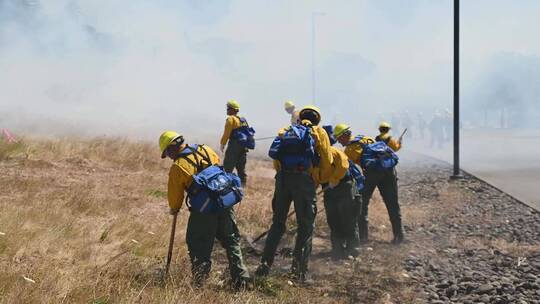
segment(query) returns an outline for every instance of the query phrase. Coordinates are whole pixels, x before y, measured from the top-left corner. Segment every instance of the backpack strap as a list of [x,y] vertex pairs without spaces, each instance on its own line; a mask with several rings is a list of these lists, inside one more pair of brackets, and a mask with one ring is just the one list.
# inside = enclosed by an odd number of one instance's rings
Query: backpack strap
[[246,119],[244,118],[246,117],[242,117],[238,116],[238,117],[240,121],[240,125],[241,127],[244,126],[249,127],[249,125]]
[[[190,150],[190,153],[185,153],[180,155],[179,158],[182,158],[192,165],[197,169],[197,172],[201,172],[204,169],[202,163],[203,160],[207,162],[210,167],[211,163],[210,157],[208,153],[204,147],[204,145],[202,145],[194,147],[188,146],[187,144],[186,149]],[[188,156],[193,155],[195,159],[195,161],[191,160]],[[197,148],[201,148],[204,152],[204,156],[201,152],[199,152]],[[200,161],[199,157],[201,157]]]

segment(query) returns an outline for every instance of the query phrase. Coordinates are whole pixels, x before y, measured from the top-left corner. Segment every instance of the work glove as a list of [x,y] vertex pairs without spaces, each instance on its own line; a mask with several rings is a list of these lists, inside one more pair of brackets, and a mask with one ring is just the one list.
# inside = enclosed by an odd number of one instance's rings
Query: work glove
[[170,208],[169,213],[170,215],[174,215],[178,213],[180,209],[178,208]]
[[220,149],[220,150],[223,154],[225,147],[225,145],[223,144],[221,144]]

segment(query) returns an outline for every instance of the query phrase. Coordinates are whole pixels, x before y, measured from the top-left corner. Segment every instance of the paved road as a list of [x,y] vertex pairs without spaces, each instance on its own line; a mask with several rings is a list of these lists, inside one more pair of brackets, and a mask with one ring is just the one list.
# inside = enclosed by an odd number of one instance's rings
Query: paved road
[[[540,130],[532,131],[510,130],[464,130],[462,133],[461,168],[473,174],[540,211]],[[443,149],[438,150],[428,149],[426,143],[411,140],[412,149],[452,163],[452,146],[449,142]]]

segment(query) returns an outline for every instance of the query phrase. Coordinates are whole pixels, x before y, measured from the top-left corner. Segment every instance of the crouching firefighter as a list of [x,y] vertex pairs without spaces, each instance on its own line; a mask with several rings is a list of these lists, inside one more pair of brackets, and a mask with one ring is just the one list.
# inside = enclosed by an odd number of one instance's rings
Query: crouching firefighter
[[223,165],[225,171],[231,173],[236,167],[236,171],[243,185],[245,185],[247,180],[247,175],[245,170],[247,159],[247,151],[255,148],[255,139],[254,141],[255,130],[249,126],[247,120],[243,117],[237,116],[241,105],[235,100],[231,100],[226,103],[228,117],[227,117],[222,137],[220,143],[221,152],[224,152],[226,144],[227,145]]
[[388,212],[392,227],[394,244],[401,243],[404,239],[400,209],[398,201],[398,196],[397,179],[395,169],[398,161],[398,157],[390,147],[384,142],[376,142],[371,138],[366,136],[360,135],[353,137],[349,127],[344,124],[339,124],[335,129],[340,129],[339,136],[336,136],[338,140],[345,148],[345,154],[355,163],[360,165],[365,175],[365,184],[362,194],[362,206],[359,214],[358,223],[360,241],[365,243],[368,239],[368,209],[369,203],[375,189],[378,188]]
[[174,161],[169,171],[168,188],[168,199],[171,215],[178,213],[184,199],[184,192],[187,192],[186,204],[189,208],[190,214],[187,226],[186,239],[192,267],[193,282],[195,286],[201,286],[208,277],[211,269],[211,254],[216,237],[226,250],[233,287],[240,289],[246,286],[249,279],[249,274],[242,257],[239,232],[235,220],[235,213],[232,206],[240,202],[243,196],[240,180],[236,175],[225,172],[222,168],[217,166],[219,158],[215,151],[205,145],[189,145],[184,142],[184,138],[176,132],[166,131],[159,137],[159,144],[163,158],[169,157]]
[[359,207],[356,198],[358,195],[357,178],[362,176],[358,169],[348,158],[343,152],[331,146],[331,151],[333,156],[332,171],[328,184],[323,185],[324,193],[324,203],[327,221],[330,229],[330,237],[332,248],[332,258],[336,260],[345,258],[350,255],[357,256],[358,236],[356,232],[356,224]]
[[291,272],[294,278],[302,282],[308,281],[308,263],[312,248],[312,236],[317,209],[316,188],[320,181],[321,172],[328,172],[333,159],[330,150],[330,142],[325,130],[318,126],[321,119],[320,110],[312,105],[302,109],[299,114],[300,123],[281,130],[270,147],[269,155],[274,161],[274,166],[277,172],[275,179],[275,189],[272,204],[273,215],[272,224],[269,230],[260,264],[256,271],[256,276],[267,276],[274,261],[275,254],[280,241],[286,230],[286,221],[291,202],[294,202],[294,207],[298,227],[292,262]]

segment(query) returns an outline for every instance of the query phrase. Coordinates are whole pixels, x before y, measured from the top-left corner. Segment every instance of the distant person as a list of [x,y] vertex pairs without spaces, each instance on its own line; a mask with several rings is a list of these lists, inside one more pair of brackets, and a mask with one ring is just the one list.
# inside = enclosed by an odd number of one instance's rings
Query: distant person
[[240,178],[242,182],[242,185],[246,185],[247,179],[247,175],[245,170],[247,159],[247,153],[249,149],[253,149],[255,145],[253,135],[254,135],[254,131],[249,125],[246,119],[238,115],[240,108],[239,103],[235,100],[229,100],[226,105],[226,109],[227,117],[223,133],[220,143],[220,149],[223,154],[226,144],[227,146],[223,163],[224,171],[231,173],[236,167],[237,174]]
[[380,133],[376,136],[375,140],[385,142],[390,148],[396,152],[400,150],[402,146],[401,138],[397,139],[391,136],[390,132],[391,128],[390,124],[386,122],[381,122],[378,129]]
[[445,140],[444,127],[444,120],[440,112],[437,110],[434,114],[429,124],[430,136],[430,147],[439,149],[443,148],[444,140]]
[[417,126],[420,139],[424,140],[425,138],[425,130],[427,126],[427,123],[421,111],[417,115]]
[[[195,145],[191,146],[185,143],[183,136],[173,131],[166,131],[159,137],[159,144],[162,158],[169,158],[174,160],[169,172],[167,196],[171,215],[176,215],[179,211],[184,200],[185,192],[187,192],[190,205],[190,216],[187,224],[186,241],[192,266],[193,284],[197,287],[202,286],[209,276],[211,268],[211,254],[215,239],[219,240],[227,254],[230,274],[234,288],[241,289],[246,288],[250,278],[242,256],[240,241],[240,235],[235,220],[235,213],[232,207],[216,210],[212,213],[205,213],[205,205],[210,205],[207,198],[201,202],[201,195],[211,195],[206,189],[200,188],[193,190],[197,185],[192,177],[211,167],[215,169],[220,160],[216,152],[206,145]],[[224,190],[234,191],[234,190],[225,188]],[[238,198],[233,202],[239,202]]]
[[[366,243],[368,239],[368,209],[369,203],[375,188],[378,188],[387,209],[391,223],[394,238],[391,243],[398,244],[404,241],[404,237],[398,195],[397,180],[395,166],[397,163],[397,156],[390,150],[382,151],[379,153],[371,149],[372,144],[376,145],[375,141],[371,138],[366,136],[360,135],[353,137],[349,127],[336,139],[345,147],[345,153],[351,161],[361,166],[365,175],[365,186],[362,192],[362,205],[358,221],[360,242]],[[383,144],[384,147],[388,147]]]
[[290,113],[291,117],[290,119],[291,125],[295,125],[299,123],[299,112],[297,111],[296,110],[295,104],[291,101],[290,100],[285,102],[285,110],[289,115]]
[[442,117],[444,132],[444,138],[445,142],[449,142],[452,140],[453,134],[453,116],[452,112],[448,109],[445,109],[444,113]]
[[272,209],[273,213],[272,222],[266,241],[260,264],[257,269],[255,275],[263,277],[267,276],[273,263],[279,243],[286,230],[286,222],[291,203],[294,202],[294,206],[298,228],[293,254],[293,258],[291,270],[292,274],[297,280],[304,282],[308,281],[308,265],[312,247],[312,237],[317,209],[316,187],[321,183],[326,183],[329,179],[333,160],[330,150],[330,142],[326,131],[319,126],[321,119],[320,110],[312,105],[302,109],[299,114],[300,124],[291,126],[285,129],[280,130],[269,151],[269,155],[274,159],[274,166],[276,170],[274,195],[272,201]]

